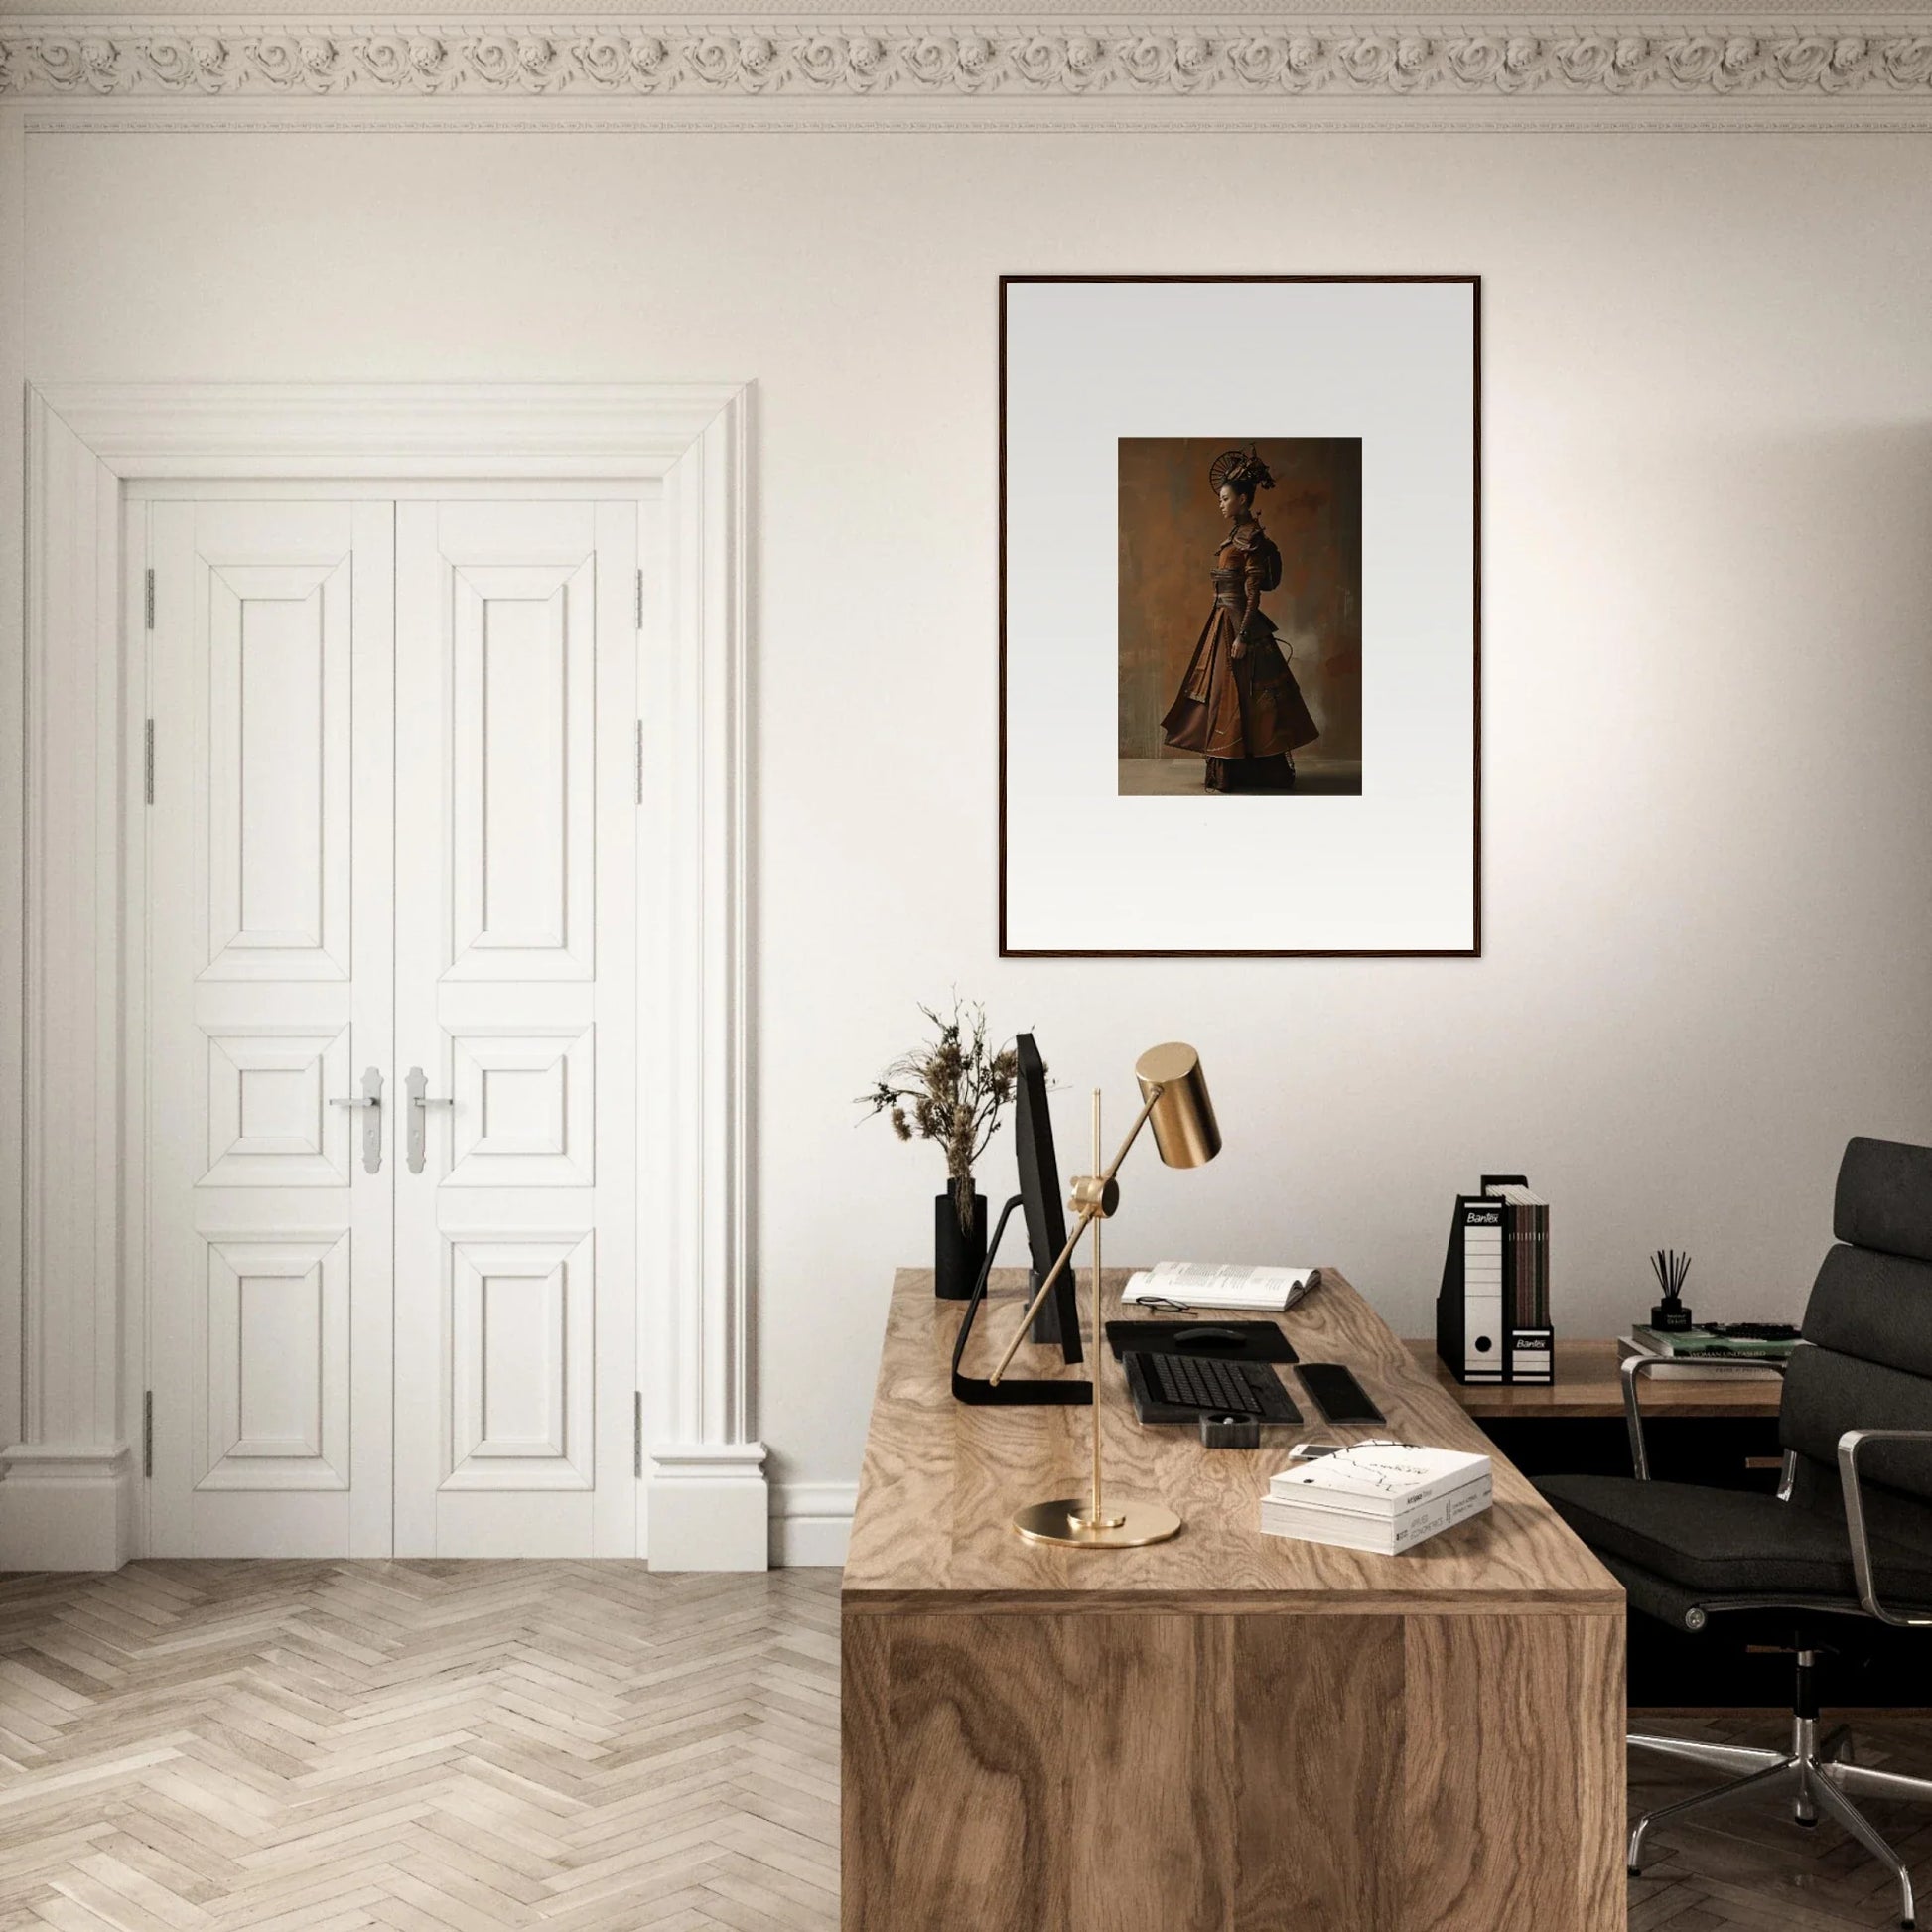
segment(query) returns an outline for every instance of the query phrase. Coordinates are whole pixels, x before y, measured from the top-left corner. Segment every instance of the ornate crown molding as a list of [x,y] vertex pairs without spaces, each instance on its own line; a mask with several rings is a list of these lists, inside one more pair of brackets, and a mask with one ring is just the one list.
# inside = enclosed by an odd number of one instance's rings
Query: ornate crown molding
[[1739,28],[1456,25],[1134,23],[1107,25],[654,25],[615,20],[269,26],[177,20],[100,24],[52,18],[0,22],[0,94],[39,100],[335,100],[784,101],[1173,101],[1266,102],[1402,100],[1470,103],[1885,103],[1932,108],[1932,21],[1860,28],[1845,23]]

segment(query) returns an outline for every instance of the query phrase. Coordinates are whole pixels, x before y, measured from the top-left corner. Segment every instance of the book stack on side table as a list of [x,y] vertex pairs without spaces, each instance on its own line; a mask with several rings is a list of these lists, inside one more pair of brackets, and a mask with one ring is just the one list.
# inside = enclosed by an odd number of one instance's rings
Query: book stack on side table
[[1327,1456],[1298,1461],[1274,1476],[1260,1504],[1264,1533],[1390,1555],[1398,1554],[1490,1507],[1492,1490],[1491,1464],[1487,1455],[1384,1443],[1360,1444]]
[[[1618,1342],[1619,1361],[1635,1356],[1656,1358],[1660,1364],[1651,1374],[1672,1379],[1725,1379],[1777,1381],[1797,1341],[1797,1330],[1781,1324],[1728,1324],[1716,1328],[1701,1326],[1669,1331],[1638,1324]],[[1764,1366],[1721,1366],[1721,1364],[1759,1364]],[[1760,1333],[1737,1332],[1751,1326]]]

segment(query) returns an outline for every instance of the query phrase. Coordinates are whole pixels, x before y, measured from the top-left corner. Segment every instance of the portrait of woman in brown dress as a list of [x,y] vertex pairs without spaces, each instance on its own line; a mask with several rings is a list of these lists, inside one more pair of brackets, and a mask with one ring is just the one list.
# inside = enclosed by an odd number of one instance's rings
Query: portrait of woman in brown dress
[[[1211,565],[1213,603],[1174,700],[1161,722],[1165,745],[1205,759],[1204,786],[1220,792],[1275,792],[1291,789],[1297,777],[1292,753],[1317,739],[1318,732],[1261,600],[1282,585],[1282,554],[1254,514],[1257,493],[1276,487],[1270,468],[1252,447],[1223,452],[1211,465],[1207,482],[1229,526]],[[1321,497],[1299,497],[1291,507],[1313,507]]]

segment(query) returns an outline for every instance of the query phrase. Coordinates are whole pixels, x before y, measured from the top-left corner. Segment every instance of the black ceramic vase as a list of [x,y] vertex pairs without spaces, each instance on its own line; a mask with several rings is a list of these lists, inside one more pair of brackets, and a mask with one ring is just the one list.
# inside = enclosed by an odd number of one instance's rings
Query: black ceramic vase
[[948,1185],[935,1199],[935,1296],[940,1299],[968,1300],[987,1255],[988,1209],[986,1197],[973,1190],[970,1231],[962,1229],[952,1186]]

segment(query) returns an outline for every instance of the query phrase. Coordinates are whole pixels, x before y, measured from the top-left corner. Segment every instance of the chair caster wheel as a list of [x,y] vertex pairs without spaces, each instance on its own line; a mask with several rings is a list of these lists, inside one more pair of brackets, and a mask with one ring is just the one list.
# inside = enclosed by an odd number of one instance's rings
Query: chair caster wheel
[[1815,1829],[1820,1821],[1816,1817],[1808,1818],[1794,1818],[1794,1823],[1805,1829]]

